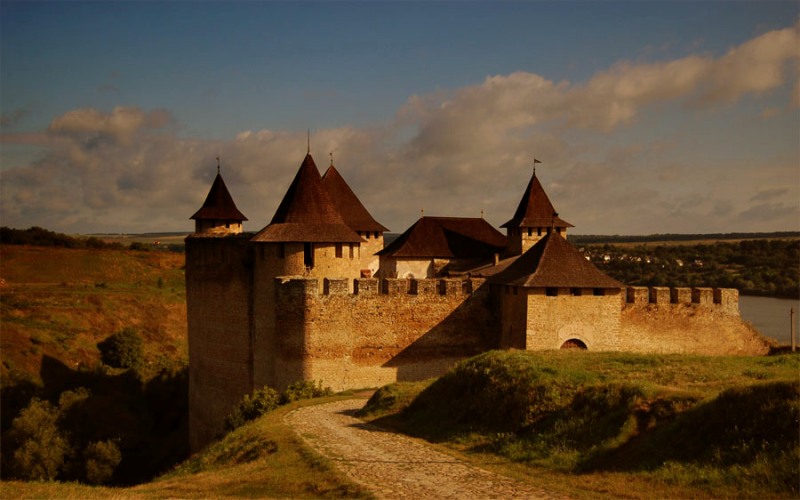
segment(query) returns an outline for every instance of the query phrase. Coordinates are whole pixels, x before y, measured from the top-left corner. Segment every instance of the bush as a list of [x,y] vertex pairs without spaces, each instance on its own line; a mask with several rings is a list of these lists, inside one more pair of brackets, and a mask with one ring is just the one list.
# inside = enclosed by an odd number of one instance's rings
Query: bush
[[13,474],[20,479],[31,480],[54,480],[65,462],[65,458],[70,451],[68,441],[61,433],[57,424],[59,411],[48,402],[34,398],[13,422],[10,431],[12,444],[15,449],[12,455],[12,466]]
[[278,407],[280,403],[280,397],[277,391],[267,386],[265,386],[249,395],[245,395],[243,399],[226,419],[225,424],[226,431],[231,431],[260,416]]
[[332,395],[333,391],[328,387],[323,388],[321,380],[317,383],[314,381],[296,381],[288,386],[286,390],[281,395],[281,400],[280,404],[287,404],[294,401]]
[[128,327],[113,335],[97,345],[101,353],[102,361],[107,365],[118,368],[138,368],[142,366],[143,362],[143,353],[142,340],[135,329]]
[[85,476],[87,481],[92,484],[104,484],[109,482],[112,477],[117,465],[121,462],[122,456],[118,446],[111,440],[90,443],[84,451],[84,456],[86,461],[85,468]]

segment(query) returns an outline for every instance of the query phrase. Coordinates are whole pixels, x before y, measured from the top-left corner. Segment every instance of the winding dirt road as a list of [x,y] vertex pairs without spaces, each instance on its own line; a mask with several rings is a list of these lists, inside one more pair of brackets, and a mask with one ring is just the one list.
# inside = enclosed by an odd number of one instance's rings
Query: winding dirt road
[[433,449],[423,441],[387,431],[359,420],[352,415],[365,404],[366,399],[350,399],[341,401],[296,409],[284,418],[310,446],[329,459],[354,481],[362,485],[380,498],[417,498],[422,499],[445,498],[472,499],[497,498],[515,498],[548,499],[564,497],[484,470]]

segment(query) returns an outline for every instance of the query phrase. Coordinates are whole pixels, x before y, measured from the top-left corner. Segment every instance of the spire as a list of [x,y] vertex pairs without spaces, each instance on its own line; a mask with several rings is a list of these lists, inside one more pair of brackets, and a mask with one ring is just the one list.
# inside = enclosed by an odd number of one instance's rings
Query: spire
[[389,230],[376,221],[364,206],[350,187],[339,173],[335,166],[332,163],[322,178],[322,184],[348,226],[354,231],[373,232],[384,232]]
[[[521,199],[512,219],[503,224],[501,227],[550,227],[554,225],[561,227],[573,227],[572,225],[557,217],[555,209],[550,201],[534,171],[534,173]],[[534,165],[541,162],[534,159]]]
[[248,220],[237,208],[231,196],[219,171],[220,168],[218,160],[217,169],[217,174],[202,206],[190,219],[198,221],[205,221],[211,223],[212,226],[223,225],[230,222],[241,224],[242,221]]
[[270,224],[257,234],[251,241],[277,242],[361,242],[360,237],[346,225],[344,219],[324,187],[318,170],[311,155],[307,154],[296,175],[274,215]]

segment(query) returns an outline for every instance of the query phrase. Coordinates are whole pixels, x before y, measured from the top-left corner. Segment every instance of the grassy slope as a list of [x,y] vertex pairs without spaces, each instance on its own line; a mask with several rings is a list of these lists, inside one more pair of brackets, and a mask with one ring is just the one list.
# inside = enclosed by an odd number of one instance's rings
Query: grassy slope
[[0,277],[5,281],[0,290],[0,321],[2,325],[2,377],[26,375],[38,380],[43,356],[55,358],[73,370],[79,366],[92,367],[100,361],[96,344],[124,327],[134,326],[145,339],[145,354],[150,372],[187,361],[185,291],[182,254],[163,252],[143,252],[13,246],[0,246]]
[[381,389],[363,412],[381,423],[446,446],[483,465],[520,478],[533,478],[537,484],[575,496],[656,497],[742,497],[797,497],[800,478],[800,437],[798,431],[800,412],[800,361],[797,356],[749,357],[649,356],[612,353],[549,353],[495,352],[476,357],[422,390],[423,385],[398,384]]
[[189,459],[169,473],[149,483],[127,488],[92,487],[70,483],[28,483],[13,481],[0,483],[0,498],[211,498],[234,497],[278,498],[370,498],[368,493],[340,476],[328,461],[308,448],[283,421],[284,414],[301,405],[334,400],[336,398],[326,398],[318,401],[304,401],[290,404],[238,429]]

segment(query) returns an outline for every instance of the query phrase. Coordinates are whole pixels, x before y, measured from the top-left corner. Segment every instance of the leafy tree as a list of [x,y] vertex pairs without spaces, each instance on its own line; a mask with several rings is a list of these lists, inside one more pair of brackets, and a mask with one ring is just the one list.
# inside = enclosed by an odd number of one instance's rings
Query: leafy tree
[[117,444],[110,440],[90,443],[84,451],[85,465],[85,476],[88,483],[95,484],[105,484],[110,481],[117,466],[122,461],[122,455]]
[[66,458],[70,451],[69,443],[58,427],[58,410],[49,402],[34,398],[13,422],[10,431],[11,436],[10,440],[14,449],[12,456],[12,469],[15,476],[27,480],[54,480],[64,464]]
[[136,330],[130,327],[128,327],[109,337],[97,346],[101,353],[102,361],[107,365],[118,368],[138,368],[142,366],[143,362],[143,353],[142,340]]

